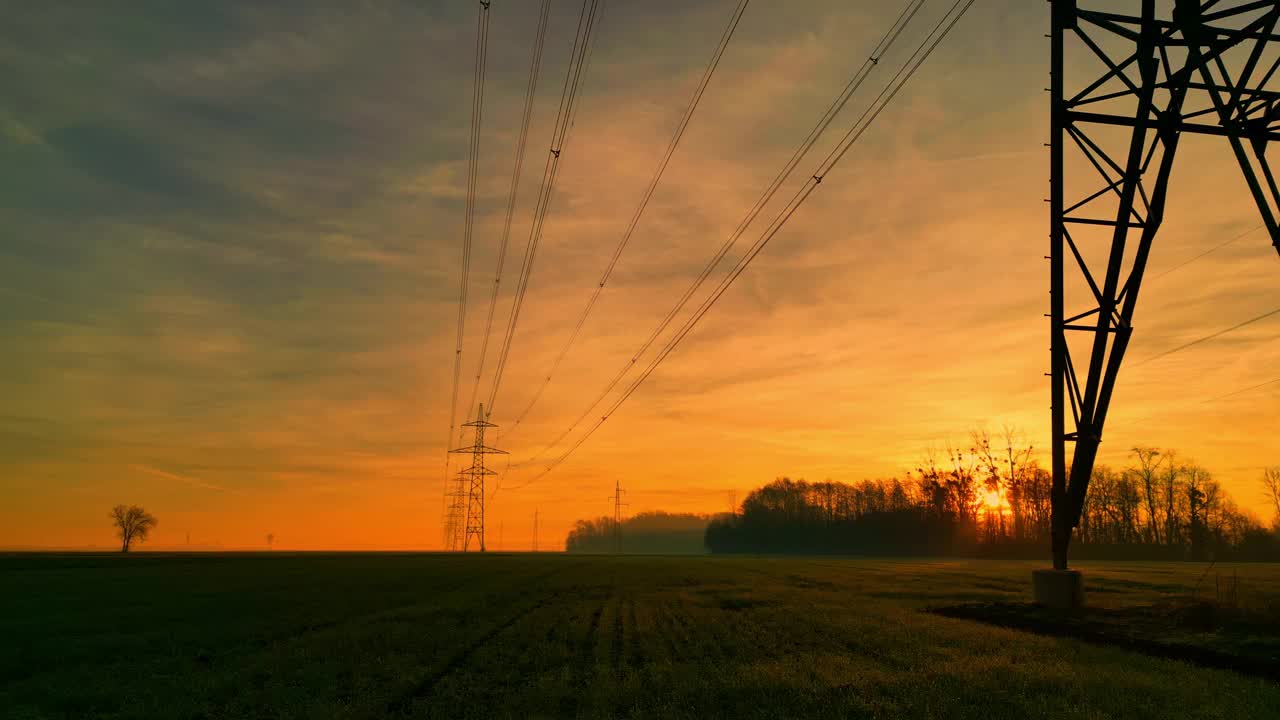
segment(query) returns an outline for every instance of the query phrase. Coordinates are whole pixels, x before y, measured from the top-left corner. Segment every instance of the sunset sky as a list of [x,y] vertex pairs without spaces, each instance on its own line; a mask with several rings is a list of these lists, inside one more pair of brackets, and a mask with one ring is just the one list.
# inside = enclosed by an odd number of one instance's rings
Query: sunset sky
[[[426,2],[50,4],[7,15],[0,37],[0,448],[0,547],[111,547],[110,506],[141,503],[161,521],[147,547],[261,548],[269,531],[282,549],[438,549],[464,214],[476,3]],[[1048,460],[1047,138],[1048,3],[980,0],[904,91],[685,342],[591,439],[553,472],[526,486],[544,464],[509,468],[489,507],[490,549],[528,549],[536,510],[542,548],[559,546],[574,519],[609,514],[615,478],[627,488],[628,511],[718,512],[777,475],[846,481],[904,475],[928,449],[966,442],[971,428],[1017,426]],[[514,466],[561,434],[635,351],[750,207],[902,7],[899,1],[752,2],[662,182],[581,337],[518,432],[501,436],[538,387],[610,257],[737,1],[608,0],[492,422]],[[1225,140],[1184,138],[1100,460],[1121,466],[1134,444],[1169,447],[1209,468],[1239,502],[1264,517],[1259,481],[1264,465],[1280,465],[1280,381],[1236,394],[1280,377],[1280,315],[1150,363],[1143,359],[1280,307],[1280,258],[1261,229],[1166,275],[1166,271],[1262,223]],[[537,9],[534,0],[493,0],[463,378],[474,377],[508,190]],[[579,2],[555,0],[496,325],[505,323],[573,39]],[[833,129],[843,131],[950,3],[931,1]],[[480,393],[487,393],[498,330]]]

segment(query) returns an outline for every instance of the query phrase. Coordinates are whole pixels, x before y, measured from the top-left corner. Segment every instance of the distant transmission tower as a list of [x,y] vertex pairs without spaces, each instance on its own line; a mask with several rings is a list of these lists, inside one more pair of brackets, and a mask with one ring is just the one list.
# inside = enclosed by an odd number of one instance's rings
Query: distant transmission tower
[[615,554],[621,554],[621,522],[622,518],[621,511],[622,507],[629,504],[622,502],[622,498],[625,491],[621,487],[620,480],[615,480],[615,493],[611,498],[614,502],[613,530],[614,550]]
[[[1173,0],[1170,18],[1156,17],[1156,0],[1141,0],[1139,15],[1117,12],[1115,0],[1094,0],[1101,9],[1084,9],[1074,0],[1052,0],[1051,69],[1051,184],[1050,207],[1052,438],[1052,548],[1055,569],[1065,570],[1072,531],[1078,524],[1118,374],[1134,328],[1131,323],[1152,244],[1162,223],[1174,157],[1183,134],[1217,137],[1230,147],[1276,247],[1280,252],[1280,191],[1265,154],[1270,142],[1280,140],[1280,58],[1276,58],[1280,1]],[[1074,444],[1070,463],[1067,456],[1067,443]]]
[[445,495],[448,502],[443,531],[445,546],[448,551],[456,551],[461,549],[464,536],[464,522],[467,498],[469,493],[467,478],[461,474],[449,480],[451,487]]
[[[453,454],[472,454],[472,464],[459,472],[458,493],[454,501],[458,503],[460,518],[466,518],[459,524],[463,528],[461,549],[464,553],[470,549],[473,541],[477,543],[480,552],[485,552],[485,476],[497,474],[485,467],[485,454],[508,454],[504,451],[484,445],[485,429],[498,426],[487,422],[482,402],[478,409],[477,419],[462,426],[475,428],[474,442],[472,446],[450,450]],[[461,490],[466,487],[465,502]],[[465,504],[465,516],[460,512]]]
[[533,529],[532,552],[538,552],[538,529],[539,513],[536,509],[533,522]]

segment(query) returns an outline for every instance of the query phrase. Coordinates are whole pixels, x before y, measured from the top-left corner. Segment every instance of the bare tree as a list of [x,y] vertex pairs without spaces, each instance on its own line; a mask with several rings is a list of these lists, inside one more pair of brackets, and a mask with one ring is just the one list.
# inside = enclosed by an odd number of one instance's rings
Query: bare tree
[[960,448],[955,448],[948,444],[947,453],[952,464],[952,468],[947,482],[950,487],[956,513],[961,519],[971,522],[975,520],[982,501],[979,491],[979,461],[973,449],[967,454]]
[[273,533],[268,533],[266,536],[266,542],[269,550],[273,549],[272,548],[275,537]]
[[990,433],[984,429],[970,431],[971,445],[970,452],[975,456],[979,469],[979,481],[985,489],[984,498],[996,497],[997,501],[994,505],[984,500],[982,504],[983,515],[982,522],[985,533],[991,541],[1002,538],[1006,535],[1008,529],[1006,525],[1004,511],[1010,496],[1010,476],[1002,476],[1002,460],[1000,452],[993,442]]
[[1147,532],[1147,543],[1161,544],[1160,529],[1157,506],[1159,490],[1157,472],[1161,463],[1161,451],[1155,448],[1141,447],[1134,447],[1132,452],[1138,462],[1138,467],[1128,470],[1137,479],[1137,486],[1141,490],[1146,508]]
[[1013,517],[1014,535],[1022,539],[1026,534],[1026,519],[1023,510],[1024,498],[1028,493],[1028,470],[1034,471],[1034,447],[1027,443],[1024,449],[1025,440],[1020,431],[1006,425],[1003,430],[1008,471],[1006,479],[1008,499]]
[[1265,491],[1275,511],[1275,520],[1277,527],[1280,527],[1280,466],[1265,468],[1263,472],[1262,482]]
[[1186,535],[1193,558],[1203,558],[1206,553],[1206,547],[1210,540],[1210,518],[1216,508],[1220,488],[1206,469],[1192,463],[1181,468],[1185,479],[1181,486],[1186,502]]
[[1181,477],[1185,474],[1186,468],[1178,465],[1175,451],[1167,449],[1164,453],[1164,471],[1159,488],[1161,492],[1164,534],[1164,542],[1168,545],[1179,545],[1182,522],[1178,510],[1178,503],[1179,487],[1182,481]]
[[1121,542],[1128,543],[1143,542],[1143,537],[1139,529],[1139,519],[1141,514],[1142,498],[1142,492],[1132,472],[1122,473],[1116,483],[1115,499],[1119,521]]
[[121,551],[127,553],[135,542],[145,542],[150,532],[158,523],[156,518],[139,506],[135,505],[130,506],[118,505],[112,509],[108,515],[113,521],[116,531],[122,542]]

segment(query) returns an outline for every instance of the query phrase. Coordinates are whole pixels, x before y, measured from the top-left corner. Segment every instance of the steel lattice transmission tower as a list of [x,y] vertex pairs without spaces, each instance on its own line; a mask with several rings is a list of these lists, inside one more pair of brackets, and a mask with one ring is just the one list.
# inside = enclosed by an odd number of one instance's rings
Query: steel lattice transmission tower
[[456,499],[460,507],[463,503],[461,489],[466,487],[465,508],[465,516],[461,546],[463,552],[469,551],[473,539],[477,542],[480,552],[485,552],[485,477],[497,473],[485,467],[485,456],[489,454],[508,454],[504,451],[484,445],[485,430],[497,426],[488,422],[484,410],[483,402],[479,407],[477,419],[462,426],[475,428],[474,442],[472,446],[454,449],[448,452],[456,454],[472,454],[472,464],[459,472],[459,489]]
[[456,551],[461,548],[463,539],[463,520],[468,492],[467,478],[460,476],[449,479],[452,487],[446,494],[448,504],[444,522],[443,534],[447,551]]
[[[1170,19],[1158,18],[1154,0],[1141,0],[1141,15],[1084,9],[1074,0],[1052,0],[1051,66],[1051,348],[1053,466],[1052,541],[1054,568],[1065,569],[1072,530],[1078,524],[1116,381],[1133,329],[1131,323],[1151,247],[1163,220],[1167,189],[1180,138],[1186,133],[1219,137],[1235,156],[1275,246],[1280,252],[1280,192],[1265,155],[1270,142],[1280,138],[1280,36],[1276,32],[1280,1],[1175,0]],[[1067,445],[1073,446],[1069,465]]]
[[615,494],[608,499],[612,499],[614,503],[613,528],[614,551],[616,555],[621,553],[621,532],[622,508],[630,503],[621,502],[625,492],[621,486],[620,479],[615,479]]

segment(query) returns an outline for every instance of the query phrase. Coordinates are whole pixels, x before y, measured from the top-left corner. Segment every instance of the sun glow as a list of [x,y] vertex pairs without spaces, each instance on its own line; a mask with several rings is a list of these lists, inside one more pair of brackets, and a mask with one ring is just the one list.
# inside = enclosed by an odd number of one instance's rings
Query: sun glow
[[992,490],[986,492],[983,496],[983,503],[984,507],[988,512],[1003,513],[1005,509],[1005,503],[1002,496],[998,490]]

